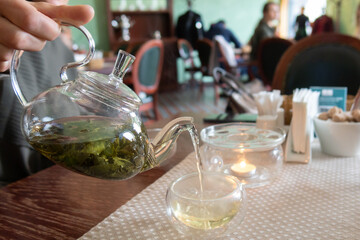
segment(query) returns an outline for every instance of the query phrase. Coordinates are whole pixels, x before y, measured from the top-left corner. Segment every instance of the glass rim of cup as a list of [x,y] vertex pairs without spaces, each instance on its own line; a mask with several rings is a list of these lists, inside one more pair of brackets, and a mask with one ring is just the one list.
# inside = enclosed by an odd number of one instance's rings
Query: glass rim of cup
[[[194,172],[186,174],[176,179],[170,183],[169,188],[173,194],[180,198],[193,201],[210,202],[219,201],[225,199],[234,194],[239,189],[240,193],[245,191],[244,183],[243,185],[235,176],[222,172],[218,172],[205,171],[201,172],[206,175],[214,175],[223,176],[228,178],[232,180],[236,185],[236,187],[232,189],[232,191],[223,195],[220,197],[208,199],[204,199],[189,197],[184,196],[173,190],[176,183],[178,183],[183,180],[190,177],[198,176],[198,172]],[[242,199],[246,196],[241,196]]]

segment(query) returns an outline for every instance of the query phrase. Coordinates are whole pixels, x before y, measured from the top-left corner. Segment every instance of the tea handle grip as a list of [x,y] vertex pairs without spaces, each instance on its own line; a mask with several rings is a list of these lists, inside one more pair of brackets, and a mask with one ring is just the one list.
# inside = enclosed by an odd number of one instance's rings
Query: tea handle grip
[[[69,63],[63,66],[60,71],[60,77],[64,83],[68,81],[68,77],[66,72],[68,68],[70,68],[82,66],[86,64],[93,58],[95,51],[95,43],[93,38],[88,30],[83,26],[76,26],[70,23],[62,22],[61,21],[61,25],[68,26],[72,26],[80,30],[86,37],[88,41],[89,45],[89,50],[86,57],[81,61]],[[28,102],[22,92],[19,85],[17,78],[17,71],[19,66],[19,62],[21,54],[21,50],[15,50],[11,61],[10,71],[10,75],[12,86],[16,95],[20,102],[23,106],[27,106]]]

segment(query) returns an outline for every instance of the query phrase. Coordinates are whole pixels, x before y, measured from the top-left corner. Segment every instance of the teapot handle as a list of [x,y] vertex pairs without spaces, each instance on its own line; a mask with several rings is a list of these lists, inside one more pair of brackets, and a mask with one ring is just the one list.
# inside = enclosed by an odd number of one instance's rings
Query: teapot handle
[[[61,21],[61,25],[68,26],[72,26],[78,29],[85,35],[88,40],[89,46],[89,50],[86,57],[81,61],[69,63],[63,66],[60,71],[60,77],[64,83],[68,81],[68,77],[66,72],[68,68],[71,68],[85,65],[86,64],[93,58],[95,51],[95,43],[93,38],[88,30],[83,26],[76,26],[70,23],[62,22]],[[16,95],[20,102],[23,106],[27,106],[28,102],[22,92],[19,85],[17,78],[17,71],[18,69],[21,52],[20,50],[15,50],[11,61],[10,73],[11,83],[12,81],[12,86]]]

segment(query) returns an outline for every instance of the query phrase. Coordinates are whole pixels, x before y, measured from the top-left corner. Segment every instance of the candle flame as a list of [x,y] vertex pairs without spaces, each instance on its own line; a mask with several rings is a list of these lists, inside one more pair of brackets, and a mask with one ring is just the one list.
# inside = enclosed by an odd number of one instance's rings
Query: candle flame
[[250,163],[246,163],[248,162],[244,159],[241,159],[241,161],[231,166],[231,169],[237,176],[242,177],[251,177],[255,174],[256,170],[256,166]]
[[245,161],[241,161],[239,164],[241,168],[245,168],[246,166],[246,162]]

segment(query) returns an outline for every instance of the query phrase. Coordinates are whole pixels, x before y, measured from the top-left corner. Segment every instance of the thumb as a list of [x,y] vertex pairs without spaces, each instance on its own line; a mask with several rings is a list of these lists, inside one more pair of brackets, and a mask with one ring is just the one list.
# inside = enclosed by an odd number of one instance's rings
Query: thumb
[[77,26],[81,25],[85,25],[87,23],[93,18],[94,14],[94,10],[91,6],[87,5],[81,5],[73,6],[61,5],[57,6],[50,4],[39,2],[37,3],[32,3],[33,6],[37,8],[37,10],[52,19],[59,21],[67,22],[73,24]]

